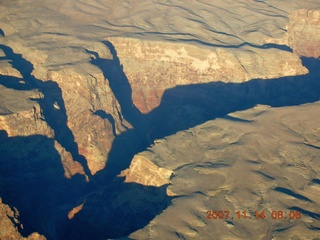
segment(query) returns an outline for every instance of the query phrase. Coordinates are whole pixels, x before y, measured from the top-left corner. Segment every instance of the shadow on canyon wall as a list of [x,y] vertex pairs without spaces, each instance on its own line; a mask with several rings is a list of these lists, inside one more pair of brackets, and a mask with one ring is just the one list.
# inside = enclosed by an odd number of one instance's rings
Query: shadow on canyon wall
[[0,192],[0,196],[4,202],[19,209],[20,215],[19,219],[23,225],[23,229],[17,224],[20,233],[26,236],[33,232],[38,231],[55,238],[56,234],[51,227],[55,225],[55,221],[63,216],[81,201],[86,190],[86,184],[85,180],[82,176],[78,175],[71,179],[65,178],[63,169],[60,161],[60,156],[54,147],[54,140],[41,135],[37,135],[25,137],[9,137],[5,131],[0,131]]
[[[320,76],[320,60],[311,58],[302,58],[303,65],[309,69],[309,74],[301,76],[284,77],[275,79],[256,79],[242,83],[231,83],[217,82],[179,86],[165,91],[160,106],[147,114],[141,114],[138,109],[134,106],[131,98],[132,92],[129,82],[124,72],[115,48],[110,42],[105,41],[104,43],[110,50],[113,56],[113,60],[102,59],[95,53],[96,58],[91,62],[102,70],[121,106],[124,117],[133,125],[134,129],[126,132],[117,137],[114,141],[108,158],[107,167],[101,172],[96,175],[98,179],[100,174],[102,179],[108,178],[112,179],[123,170],[129,167],[132,157],[137,153],[146,149],[155,140],[198,125],[206,121],[224,117],[229,113],[250,108],[258,104],[262,104],[269,105],[273,107],[290,106],[318,101],[320,98],[320,83],[318,80]],[[276,48],[290,51],[291,49],[280,46]],[[269,48],[275,47],[272,45],[265,46]]]
[[[137,184],[129,184],[121,185],[121,181],[108,182],[107,179],[102,179],[103,190],[96,185],[95,177],[91,176],[84,157],[78,153],[78,147],[74,140],[73,134],[67,125],[67,115],[61,90],[57,83],[50,80],[45,82],[35,78],[32,74],[33,65],[19,54],[14,53],[10,47],[0,44],[0,49],[6,54],[0,60],[9,60],[14,68],[20,71],[22,78],[0,75],[0,84],[8,88],[19,90],[30,90],[37,89],[44,94],[42,99],[32,99],[40,104],[44,119],[54,131],[56,141],[72,154],[73,158],[81,163],[92,182],[87,183],[83,176],[77,175],[69,179],[65,178],[60,156],[54,147],[54,140],[46,137],[37,135],[25,137],[9,137],[6,131],[0,131],[0,196],[4,202],[18,209],[23,227],[16,225],[23,236],[27,236],[34,231],[44,235],[49,239],[104,239],[110,237],[119,237],[127,235],[135,230],[143,227],[169,205],[170,200],[165,193],[165,187],[159,188],[142,186]],[[67,217],[69,211],[74,207],[85,202],[84,211],[78,216],[71,220]],[[115,126],[111,115],[100,110],[92,113],[108,120]],[[59,110],[53,106],[58,104]]]
[[[6,56],[4,59],[10,60],[12,66],[21,73],[24,83],[23,83],[18,79],[14,77],[0,75],[0,82],[3,86],[17,90],[26,90],[37,89],[44,94],[44,98],[40,99],[35,99],[39,104],[42,110],[42,114],[45,120],[53,130],[55,135],[55,139],[68,151],[70,152],[74,160],[79,161],[83,166],[86,174],[90,176],[90,172],[87,166],[85,158],[78,153],[78,148],[77,144],[74,140],[74,137],[72,132],[67,125],[67,115],[61,90],[58,84],[50,80],[45,82],[35,78],[32,74],[33,69],[33,65],[19,54],[14,53],[10,47],[0,44],[0,49],[4,52]],[[58,106],[59,110],[55,108],[54,105]]]
[[[155,139],[164,137],[219,117],[224,117],[229,113],[250,108],[258,104],[264,104],[276,107],[295,105],[318,101],[320,97],[319,60],[303,58],[303,63],[310,71],[309,75],[265,80],[258,79],[243,83],[228,83],[218,82],[180,86],[168,90],[164,93],[160,106],[148,114],[141,114],[132,102],[131,96],[132,90],[119,59],[116,50],[110,42],[104,42],[113,55],[113,60],[100,59],[97,53],[89,51],[96,56],[92,63],[101,69],[122,108],[123,117],[132,124],[133,128],[116,137],[110,151],[106,168],[89,178],[99,185],[84,182],[80,176],[76,176],[69,180],[64,178],[60,158],[53,146],[53,140],[41,136],[19,137],[8,137],[4,132],[0,135],[1,159],[0,171],[1,175],[0,194],[4,201],[18,208],[21,213],[21,219],[25,226],[23,232],[25,236],[33,231],[39,232],[51,239],[99,239],[123,237],[143,227],[170,204],[171,198],[167,197],[165,192],[166,186],[158,188],[142,186],[134,183],[122,183],[123,179],[115,176],[128,167],[133,155],[146,149]],[[13,61],[13,66],[21,72],[26,83],[22,86],[19,79],[0,76],[0,84],[12,88],[22,90],[38,88],[45,95],[44,99],[39,100],[45,118],[56,133],[56,140],[72,154],[75,160],[80,160],[81,164],[86,167],[85,159],[79,153],[71,131],[67,126],[67,118],[60,88],[54,81],[43,82],[34,78],[31,74],[33,66],[19,55],[6,46],[0,44],[0,49],[4,51],[7,57]],[[83,209],[70,221],[66,215],[66,210],[84,202]],[[95,114],[114,122],[111,115],[104,112],[96,112]],[[49,160],[41,156],[41,150],[52,156]],[[60,111],[53,108],[53,102],[59,103]],[[21,153],[22,145],[25,149]],[[33,164],[28,166],[29,160]]]

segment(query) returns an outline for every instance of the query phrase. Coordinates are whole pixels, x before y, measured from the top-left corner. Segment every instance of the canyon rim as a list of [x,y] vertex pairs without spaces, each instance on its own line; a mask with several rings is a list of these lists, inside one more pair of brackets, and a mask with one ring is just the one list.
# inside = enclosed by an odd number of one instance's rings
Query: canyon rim
[[[248,0],[198,1],[94,0],[43,1],[15,0],[0,2],[0,239],[288,239],[316,239],[320,237],[320,127],[319,123],[320,75],[320,4],[318,0],[302,1]],[[230,212],[228,217],[214,218],[213,211]]]

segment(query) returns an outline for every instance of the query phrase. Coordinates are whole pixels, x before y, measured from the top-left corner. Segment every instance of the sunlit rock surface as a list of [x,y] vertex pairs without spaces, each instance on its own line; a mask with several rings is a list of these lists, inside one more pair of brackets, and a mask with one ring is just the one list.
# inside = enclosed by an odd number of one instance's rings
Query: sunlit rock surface
[[163,168],[159,168],[159,167],[142,156],[140,156],[136,155],[134,159],[132,161],[129,170],[123,172],[120,176],[124,176],[126,178],[124,182],[133,182],[148,186],[152,186],[159,187],[168,184],[172,171]]
[[289,17],[289,24],[287,24],[287,34],[281,39],[270,39],[266,42],[272,42],[280,44],[288,45],[292,48],[294,53],[300,56],[318,58],[320,55],[319,44],[320,46],[320,31],[319,27],[320,23],[320,10],[301,9],[300,10],[292,12]]
[[[262,105],[246,111],[233,113],[223,118],[210,121],[191,129],[177,133],[154,145],[147,151],[139,154],[160,167],[173,171],[167,191],[167,195],[176,196],[171,205],[144,228],[130,235],[135,239],[157,239],[161,238],[172,239],[206,238],[213,235],[218,239],[291,239],[295,238],[310,239],[318,235],[320,210],[319,186],[320,126],[318,122],[320,104],[318,102],[297,107],[272,108]],[[212,219],[206,211],[230,211],[228,218]],[[284,219],[272,219],[272,211],[283,211]],[[137,180],[147,175],[142,171],[140,177],[138,171],[133,170]],[[259,218],[262,211],[266,214],[264,219]],[[241,219],[238,219],[237,211],[241,211]],[[243,219],[243,211],[246,211],[247,219]],[[260,212],[257,220],[256,211]],[[135,166],[132,161],[130,169]],[[298,214],[298,220],[293,214]],[[291,211],[292,220],[289,215]]]
[[[48,1],[13,0],[0,2],[0,196],[5,204],[19,209],[21,223],[25,227],[16,229],[25,238],[36,232],[50,239],[105,239],[129,236],[133,238],[204,238],[223,238],[228,229],[229,238],[267,238],[282,239],[288,236],[310,239],[319,236],[317,187],[320,178],[317,172],[318,142],[317,111],[320,94],[319,73],[319,16],[320,4],[318,0],[267,1],[240,0],[187,2],[178,0],[155,1],[139,0],[88,0]],[[214,207],[232,211],[279,210],[302,211],[301,219],[292,221],[260,220],[220,221],[203,219],[207,210]],[[255,178],[257,182],[250,182],[247,176]],[[254,107],[261,104],[271,107]],[[200,137],[200,144],[194,141]]]
[[5,240],[6,239],[11,239],[24,240],[22,239],[31,240],[47,240],[44,236],[37,233],[33,233],[29,236],[25,238],[20,235],[18,228],[19,226],[20,230],[23,226],[24,225],[19,222],[19,213],[17,209],[15,208],[11,208],[7,205],[3,203],[1,197],[0,200],[0,238]]

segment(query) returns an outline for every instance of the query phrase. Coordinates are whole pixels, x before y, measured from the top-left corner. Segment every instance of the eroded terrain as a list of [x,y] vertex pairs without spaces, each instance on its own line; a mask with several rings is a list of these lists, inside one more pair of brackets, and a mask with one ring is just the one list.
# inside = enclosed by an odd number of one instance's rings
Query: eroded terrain
[[[128,237],[136,239],[208,239],[214,235],[216,239],[315,239],[320,236],[318,187],[319,183],[319,128],[318,119],[320,92],[320,5],[317,0],[307,1],[256,1],[250,0],[228,1],[195,1],[188,3],[179,0],[157,1],[70,0],[66,1],[34,1],[17,0],[0,2],[0,194],[5,224],[0,226],[0,238],[93,239]],[[255,211],[265,212],[266,219],[206,219],[208,210],[247,211],[252,218]],[[302,218],[277,220],[270,218],[271,211],[299,211]]]

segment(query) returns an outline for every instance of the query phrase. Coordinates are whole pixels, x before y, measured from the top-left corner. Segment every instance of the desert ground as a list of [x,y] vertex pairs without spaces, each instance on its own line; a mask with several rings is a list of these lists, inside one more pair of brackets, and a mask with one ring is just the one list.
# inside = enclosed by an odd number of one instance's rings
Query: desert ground
[[245,239],[278,240],[287,239],[320,240],[320,6],[319,0],[298,1],[252,0],[223,1],[139,0],[72,0],[60,1],[3,0],[0,6],[0,239],[58,240],[89,239],[204,239],[230,240]]

